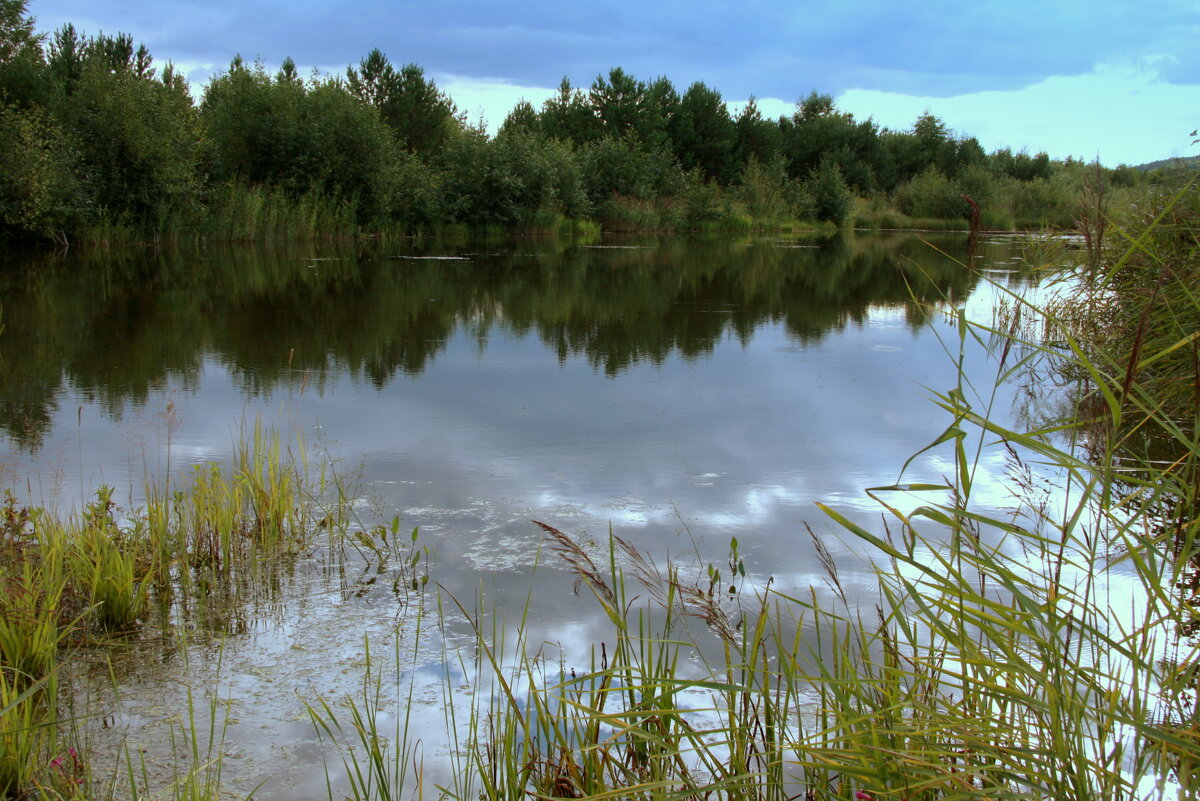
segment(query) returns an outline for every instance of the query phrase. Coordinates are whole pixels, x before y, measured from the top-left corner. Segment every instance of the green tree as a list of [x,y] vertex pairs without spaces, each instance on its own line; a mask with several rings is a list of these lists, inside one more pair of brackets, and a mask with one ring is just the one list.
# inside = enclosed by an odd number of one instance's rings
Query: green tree
[[[61,125],[72,134],[79,147],[81,173],[90,187],[97,211],[110,220],[138,227],[160,228],[190,224],[198,213],[202,187],[198,169],[201,153],[201,134],[198,116],[185,84],[172,73],[167,83],[155,79],[151,56],[144,46],[133,48],[132,38],[123,34],[85,39],[66,28],[55,41],[62,44],[59,63],[70,84],[52,105]],[[82,41],[82,60],[78,55]]]
[[1015,156],[1011,175],[1019,181],[1031,181],[1035,179],[1049,179],[1051,175],[1049,155],[1044,152],[1040,152],[1033,156],[1023,151]]
[[78,179],[78,156],[69,139],[49,114],[39,108],[21,109],[0,107],[0,239],[35,238],[65,241],[68,233],[78,225],[86,210],[86,198]]
[[747,165],[752,157],[761,164],[765,164],[775,159],[780,153],[780,141],[779,126],[777,122],[763,118],[755,97],[751,96],[749,101],[739,114],[735,122],[736,142],[734,153],[735,164]]
[[599,121],[604,135],[616,138],[620,138],[630,133],[637,135],[642,127],[640,118],[644,109],[642,102],[645,90],[645,85],[628,74],[620,67],[611,68],[608,76],[597,76],[590,89],[589,98],[593,111]]
[[863,193],[871,191],[876,185],[875,173],[884,155],[875,124],[870,121],[858,122],[852,114],[838,111],[830,96],[814,92],[799,103],[793,118],[781,120],[780,127],[781,147],[788,160],[790,174],[795,177],[809,176],[824,160],[831,159],[838,165],[840,174],[848,184]]
[[252,69],[236,58],[227,72],[209,81],[201,108],[211,150],[210,171],[216,181],[272,185],[296,196],[312,193],[354,205],[359,224],[381,224],[391,217],[403,165],[397,154],[398,143],[380,115],[341,81],[330,79],[306,83],[299,79],[294,65],[286,64],[273,79],[259,63]]
[[36,35],[34,30],[35,20],[27,12],[28,0],[0,0],[0,66],[40,46],[40,37]]
[[590,143],[580,151],[585,183],[590,203],[598,209],[615,195],[641,200],[652,200],[673,195],[683,186],[684,174],[671,154],[664,150],[646,151],[634,134],[618,139],[609,137]]
[[684,170],[699,168],[707,179],[729,184],[736,170],[733,160],[737,139],[737,129],[719,92],[697,81],[684,93],[672,122],[671,131],[675,154]]
[[415,64],[404,65],[399,71],[395,70],[381,50],[373,49],[360,63],[358,68],[347,67],[347,79],[350,92],[377,110],[382,120],[391,127],[402,147],[412,153],[427,157],[438,154],[454,131],[461,126],[461,119],[452,101],[438,89],[433,81],[425,78],[423,69]]
[[499,130],[499,135],[521,131],[527,133],[538,133],[541,129],[541,121],[537,112],[528,101],[522,98],[507,115]]
[[131,73],[139,78],[153,78],[154,70],[151,65],[153,60],[146,46],[141,43],[135,50],[131,34],[120,33],[111,36],[102,33],[87,42],[85,50],[86,60],[97,68],[113,73]]
[[679,111],[680,97],[671,81],[666,76],[661,76],[646,86],[642,101],[644,109],[638,134],[640,140],[646,149],[671,149],[671,129],[674,119]]
[[82,77],[87,46],[86,39],[69,23],[55,31],[51,39],[47,61],[51,77],[60,91],[68,94],[72,92],[79,79]]
[[592,141],[600,136],[601,132],[600,124],[583,92],[572,87],[568,78],[564,76],[560,84],[556,95],[545,101],[541,113],[542,131],[549,136],[582,144]]
[[298,67],[292,58],[288,56],[283,61],[280,69],[277,73],[275,79],[277,83],[285,85],[299,85],[303,82],[299,75]]
[[956,141],[956,163],[955,174],[960,175],[963,170],[972,167],[985,167],[987,160],[987,156],[978,140],[974,137],[966,137]]
[[347,78],[349,90],[359,99],[381,112],[391,95],[396,78],[394,69],[383,52],[376,47],[361,60],[358,68],[347,67]]
[[944,175],[953,175],[956,159],[957,147],[945,123],[927,110],[914,123],[912,133],[916,141],[914,154],[918,162],[912,166],[921,172],[931,166],[935,167]]
[[45,66],[41,45],[43,37],[36,35],[33,30],[34,20],[26,12],[27,0],[0,0],[0,106],[13,105],[24,107],[44,105],[46,91]]
[[390,219],[399,183],[399,149],[389,129],[370,108],[359,102],[339,80],[323,80],[311,86],[303,98],[300,123],[307,131],[302,138],[311,149],[304,157],[309,167],[309,189],[353,205],[359,225],[383,226]]
[[212,78],[206,86],[200,108],[209,149],[209,173],[215,182],[242,181],[251,184],[269,184],[297,193],[306,191],[311,187],[310,142],[311,131],[306,129],[302,119],[305,88],[302,84],[278,83],[267,74],[261,63],[250,67],[237,55],[226,72]]
[[515,128],[490,140],[479,130],[458,136],[448,149],[443,169],[456,221],[479,225],[522,226],[550,223],[559,215],[571,218],[583,217],[591,209],[584,188],[582,167],[570,143]]
[[818,92],[814,89],[809,95],[798,103],[796,118],[798,122],[809,122],[830,116],[835,113],[835,105],[831,95]]

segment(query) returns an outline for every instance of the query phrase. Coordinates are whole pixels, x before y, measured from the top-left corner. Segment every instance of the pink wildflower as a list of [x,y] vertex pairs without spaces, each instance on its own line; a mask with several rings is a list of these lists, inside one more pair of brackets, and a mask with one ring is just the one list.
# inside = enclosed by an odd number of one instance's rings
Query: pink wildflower
[[871,795],[865,792],[861,791],[855,791],[854,798],[858,801],[871,801],[872,797]]

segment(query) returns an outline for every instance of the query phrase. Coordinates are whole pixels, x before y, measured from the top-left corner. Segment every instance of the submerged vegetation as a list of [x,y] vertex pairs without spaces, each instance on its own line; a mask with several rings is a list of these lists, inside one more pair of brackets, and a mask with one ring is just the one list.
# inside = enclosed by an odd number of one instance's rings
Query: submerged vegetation
[[[557,94],[539,110],[524,102],[512,111],[494,137],[471,125],[417,64],[394,67],[378,49],[338,75],[302,76],[291,58],[274,74],[238,56],[203,87],[198,104],[183,77],[171,64],[158,68],[148,50],[127,34],[89,36],[69,24],[47,36],[36,34],[24,0],[6,0],[0,47],[0,240],[109,243],[198,237],[218,240],[305,239],[441,231],[457,227],[550,232],[589,230],[689,231],[834,226],[966,229],[970,215],[967,194],[978,204],[984,229],[1072,227],[1076,219],[1074,200],[1091,167],[1077,160],[1053,161],[1044,153],[985,152],[974,137],[949,131],[943,122],[926,112],[906,131],[892,131],[837,109],[830,96],[811,92],[789,117],[763,118],[753,99],[734,117],[718,91],[698,81],[681,93],[664,76],[646,83],[616,67],[583,90],[564,79]],[[1144,181],[1141,173],[1124,167],[1103,171],[1116,190],[1128,194]]]

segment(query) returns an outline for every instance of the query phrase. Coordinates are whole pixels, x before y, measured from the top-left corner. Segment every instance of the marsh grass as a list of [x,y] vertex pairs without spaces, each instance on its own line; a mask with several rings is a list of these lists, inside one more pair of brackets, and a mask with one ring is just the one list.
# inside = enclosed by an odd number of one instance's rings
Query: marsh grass
[[[341,764],[351,799],[398,799],[409,793],[423,795],[424,787],[420,759],[420,740],[413,726],[411,701],[415,692],[415,670],[419,665],[416,650],[410,663],[404,656],[401,637],[397,636],[394,642],[394,664],[397,676],[404,676],[408,667],[408,682],[398,681],[394,692],[385,692],[383,681],[384,672],[373,659],[369,640],[364,639],[363,647],[365,666],[361,692],[356,696],[346,696],[338,702],[321,697],[305,705],[320,740],[341,753]],[[388,706],[396,709],[394,726],[386,730],[381,717]],[[407,633],[413,643],[420,643],[422,634],[422,617],[418,613],[414,631]],[[331,799],[337,798],[326,762],[327,790]]]
[[231,183],[212,190],[204,235],[226,241],[303,240],[338,238],[351,238],[357,233],[356,202],[313,191],[298,195],[289,193],[277,187]]
[[[580,672],[544,657],[523,614],[513,635],[481,601],[473,610],[450,599],[474,630],[472,656],[450,654],[477,689],[469,700],[457,696],[448,673],[444,706],[455,774],[443,787],[428,782],[409,712],[387,727],[384,708],[411,709],[413,679],[389,686],[370,656],[359,696],[308,705],[319,736],[339,749],[352,797],[712,799],[1127,799],[1193,797],[1200,788],[1200,666],[1195,645],[1200,492],[1195,389],[1195,290],[1164,294],[1195,260],[1194,241],[1168,216],[1193,200],[1182,197],[1158,207],[1144,230],[1112,225],[1107,236],[1127,243],[1111,260],[1106,295],[1144,304],[1091,317],[1078,308],[1033,326],[982,325],[951,309],[955,337],[945,344],[959,368],[956,386],[932,396],[949,420],[928,446],[950,465],[941,481],[904,481],[869,489],[881,519],[873,527],[821,505],[830,522],[874,564],[874,598],[864,604],[848,594],[823,536],[813,535],[828,587],[788,593],[749,575],[733,541],[728,570],[694,575],[670,565],[662,570],[624,539],[612,535],[602,558],[544,523],[547,547],[599,607],[609,627]],[[331,551],[354,552],[376,574],[397,566],[416,582],[423,551],[398,525],[362,526],[337,480],[311,488],[299,457],[256,428],[230,469],[202,465],[177,490],[153,493],[145,513],[121,517],[103,491],[76,521],[63,525],[8,501],[3,519],[3,596],[0,611],[0,789],[14,796],[50,782],[57,660],[65,638],[134,632],[149,610],[149,595],[188,597],[260,577],[270,558],[303,550],[315,530],[329,529]],[[189,691],[186,723],[179,724],[172,798],[209,799],[220,794],[223,722],[215,700],[201,713]],[[994,419],[999,386],[1040,370],[1079,378],[1072,416],[1019,430]],[[1011,507],[999,510],[979,497],[980,473],[995,450],[1009,467]],[[992,351],[995,369],[990,382],[967,374],[964,354],[973,347]],[[146,767],[127,756],[127,781],[134,798],[150,797]],[[1013,319],[1047,312],[1009,292]],[[1183,329],[1157,327],[1159,312]],[[396,673],[409,663],[397,644]]]
[[[123,782],[110,781],[110,795],[118,792],[131,801],[214,801],[234,797],[222,784],[226,740],[230,721],[229,706],[219,698],[216,683],[220,676],[221,667],[219,659],[206,701],[199,701],[192,683],[185,683],[186,695],[184,707],[177,716],[169,721],[167,730],[169,775],[164,781],[148,763],[145,753],[139,750],[135,757],[126,744],[122,757]],[[184,672],[187,672],[187,640],[184,636],[180,642]],[[251,800],[257,787],[241,797]]]
[[[60,716],[59,672],[72,661],[72,647],[85,646],[92,652],[118,640],[136,641],[141,635],[174,637],[236,631],[245,619],[247,602],[279,590],[279,575],[296,556],[321,547],[332,565],[357,555],[362,570],[389,571],[399,594],[427,582],[426,553],[415,536],[400,536],[398,518],[389,526],[364,527],[353,507],[358,493],[350,480],[326,465],[310,471],[303,441],[286,448],[277,433],[257,425],[242,434],[231,465],[199,464],[167,488],[149,488],[145,507],[126,512],[114,504],[112,489],[102,486],[80,512],[65,519],[23,506],[9,493],[0,507],[0,741],[0,797],[82,797],[78,778],[90,782],[89,754],[81,747],[59,753],[58,743],[75,740],[81,722]],[[174,755],[180,768],[165,791],[177,799],[216,799],[220,788],[220,742],[225,731],[214,706],[204,716],[189,692],[186,711],[174,732]],[[151,775],[127,755],[126,788],[136,798],[161,797],[160,790],[150,790]],[[375,561],[369,561],[360,549],[369,530]]]
[[86,505],[81,519],[58,536],[72,550],[68,560],[68,570],[97,625],[106,632],[114,633],[131,629],[141,619],[146,608],[152,573],[144,521],[136,518],[123,528],[115,519],[111,487],[101,487],[97,492],[96,500]]
[[45,721],[44,703],[40,696],[40,683],[31,685],[20,676],[6,670],[0,672],[0,797],[8,798],[17,794],[32,784],[35,771],[36,759],[44,750],[43,744]]

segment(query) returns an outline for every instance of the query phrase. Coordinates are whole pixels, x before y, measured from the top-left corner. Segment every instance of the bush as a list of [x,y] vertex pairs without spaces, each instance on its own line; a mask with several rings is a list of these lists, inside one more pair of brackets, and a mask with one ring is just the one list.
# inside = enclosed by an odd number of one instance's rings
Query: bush
[[78,156],[65,134],[46,113],[36,108],[25,111],[0,107],[0,236],[15,238],[65,238],[67,233],[77,225],[88,204],[76,173]]
[[635,137],[627,136],[622,138],[606,137],[588,145],[580,152],[580,159],[586,190],[591,203],[597,207],[606,202],[613,194],[647,200],[676,196],[686,184],[685,174],[671,155],[663,149],[643,150]]
[[837,164],[830,157],[824,157],[818,166],[813,170],[805,184],[806,191],[811,195],[813,204],[811,214],[812,218],[819,222],[830,222],[839,226],[847,221],[853,202],[853,196]]
[[899,188],[896,193],[896,203],[902,212],[910,217],[947,219],[964,218],[968,215],[968,207],[958,186],[934,167],[930,167]]
[[678,206],[680,213],[679,226],[689,230],[699,230],[712,227],[728,215],[726,198],[720,187],[712,182],[705,180],[697,168],[687,174],[687,181],[680,195]]
[[1010,210],[1020,227],[1044,227],[1071,228],[1074,222],[1072,212],[1075,206],[1075,198],[1062,182],[1042,178],[1036,178],[1032,180],[1013,183],[1010,204]]
[[777,223],[795,215],[788,196],[795,192],[786,174],[786,164],[782,157],[777,157],[765,165],[751,154],[743,168],[735,194],[752,220],[767,224]]

